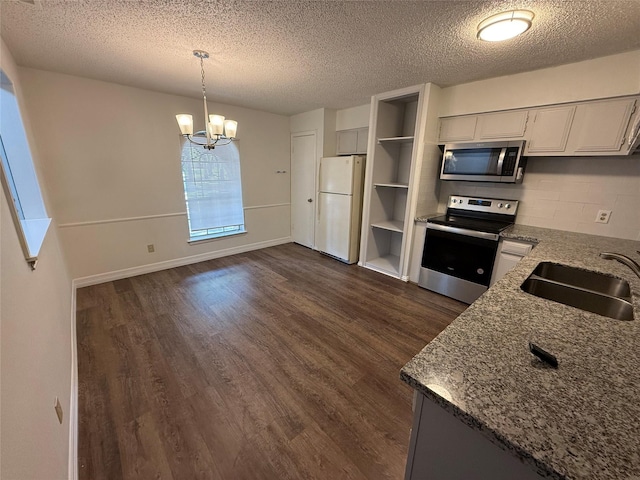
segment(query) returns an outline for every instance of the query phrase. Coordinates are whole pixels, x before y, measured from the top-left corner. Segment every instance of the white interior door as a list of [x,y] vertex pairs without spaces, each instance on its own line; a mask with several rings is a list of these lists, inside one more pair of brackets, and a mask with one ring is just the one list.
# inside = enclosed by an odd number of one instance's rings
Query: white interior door
[[316,132],[292,133],[291,140],[291,224],[292,238],[294,242],[310,248],[314,247],[315,206],[316,186],[315,178],[316,166]]

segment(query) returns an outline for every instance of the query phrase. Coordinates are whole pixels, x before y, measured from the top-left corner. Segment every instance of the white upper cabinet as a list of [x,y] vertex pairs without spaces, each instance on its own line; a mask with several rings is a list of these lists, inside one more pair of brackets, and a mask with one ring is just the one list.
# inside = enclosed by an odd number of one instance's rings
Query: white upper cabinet
[[363,154],[367,154],[368,132],[368,128],[360,128],[358,129],[353,129],[337,131],[336,133],[337,139],[336,154],[340,155]]
[[440,128],[439,141],[443,143],[465,141],[470,141],[474,140],[478,115],[472,115],[470,116],[463,116],[442,118],[440,121]]
[[570,129],[576,109],[576,105],[544,108],[535,111],[532,116],[532,125],[528,140],[525,147],[525,155],[538,153],[547,154],[550,152],[565,152]]
[[527,110],[489,113],[477,115],[469,115],[453,117],[445,117],[440,120],[440,124],[439,143],[445,143],[456,142],[497,140],[522,138],[525,133],[527,122],[528,114]]
[[571,136],[573,150],[578,154],[588,154],[594,152],[620,152],[625,142],[625,134],[635,107],[636,99],[632,98],[625,98],[592,102],[578,105],[572,127]]
[[528,111],[511,111],[509,112],[500,112],[480,115],[478,119],[478,128],[477,139],[483,141],[497,139],[522,138],[524,136],[527,124],[528,115]]
[[[633,151],[634,129],[631,124],[640,97],[634,96],[571,103],[534,108],[441,118],[439,139],[439,143],[460,142],[475,142],[521,138],[525,140],[525,156],[596,156],[627,155]],[[640,117],[640,113],[636,113],[636,122]]]
[[367,154],[368,138],[368,128],[357,129],[357,144],[356,153],[361,154]]

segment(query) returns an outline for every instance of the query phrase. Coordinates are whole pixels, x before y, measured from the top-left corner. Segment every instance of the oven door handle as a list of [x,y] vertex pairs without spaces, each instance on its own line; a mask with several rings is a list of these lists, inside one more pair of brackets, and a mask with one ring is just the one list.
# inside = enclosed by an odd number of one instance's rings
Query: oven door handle
[[427,229],[435,230],[440,231],[468,236],[478,238],[492,240],[497,241],[499,238],[499,234],[478,231],[443,225],[435,224],[427,222]]

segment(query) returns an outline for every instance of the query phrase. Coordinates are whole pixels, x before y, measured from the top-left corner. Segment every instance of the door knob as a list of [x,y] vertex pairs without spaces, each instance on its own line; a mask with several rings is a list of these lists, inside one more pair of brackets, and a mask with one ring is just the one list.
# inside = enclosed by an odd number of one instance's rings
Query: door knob
[[309,198],[307,201],[307,202],[312,203],[312,198]]

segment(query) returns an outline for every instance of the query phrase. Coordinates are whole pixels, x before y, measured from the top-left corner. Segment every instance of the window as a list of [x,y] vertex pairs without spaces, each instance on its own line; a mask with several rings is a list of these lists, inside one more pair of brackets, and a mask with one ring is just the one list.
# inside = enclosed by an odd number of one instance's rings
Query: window
[[2,177],[2,182],[22,248],[27,261],[34,269],[41,246],[51,221],[47,214],[42,197],[19,108],[11,80],[0,69],[0,150]]
[[185,141],[182,150],[182,173],[190,234],[190,241],[195,241],[237,234],[245,232],[239,152],[236,143],[231,143],[212,150],[207,150]]

